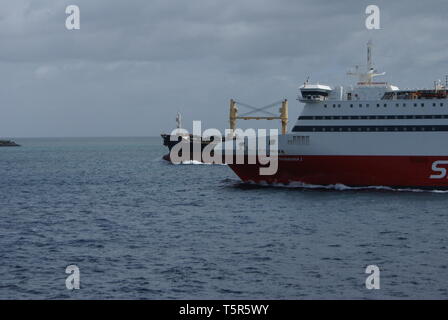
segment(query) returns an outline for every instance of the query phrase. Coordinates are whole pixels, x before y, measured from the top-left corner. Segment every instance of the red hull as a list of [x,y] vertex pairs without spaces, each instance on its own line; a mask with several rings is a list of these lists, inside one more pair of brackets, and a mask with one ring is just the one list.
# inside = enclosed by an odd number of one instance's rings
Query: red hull
[[[448,188],[448,181],[447,177],[435,179],[429,176],[440,173],[432,170],[433,162],[440,160],[448,160],[448,157],[426,156],[280,156],[277,174],[270,176],[260,176],[259,171],[260,166],[256,164],[233,164],[228,166],[245,182],[266,183],[276,183],[287,184],[294,182],[315,185],[328,185],[341,184],[349,186],[378,186],[401,187],[444,188]],[[448,165],[443,165],[439,167],[448,169]]]

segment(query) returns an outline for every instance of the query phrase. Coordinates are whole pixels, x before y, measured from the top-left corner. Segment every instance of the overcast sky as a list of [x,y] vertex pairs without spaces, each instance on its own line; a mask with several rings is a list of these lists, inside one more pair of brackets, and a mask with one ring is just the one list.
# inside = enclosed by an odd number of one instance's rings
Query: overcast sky
[[[387,72],[384,79],[400,87],[432,87],[434,80],[443,79],[448,72],[447,0],[416,1],[391,1],[241,0],[0,0],[0,136],[7,137],[130,136],[149,136],[171,131],[177,111],[182,112],[185,127],[190,128],[192,120],[203,120],[203,126],[224,129],[228,123],[228,102],[230,98],[261,106],[285,98],[290,100],[290,120],[296,119],[299,106],[296,97],[298,88],[309,75],[310,80],[332,85],[350,84],[356,81],[345,74],[355,64],[365,64],[365,44],[371,38],[374,42],[374,62],[378,70]],[[367,30],[365,26],[365,7],[374,3],[381,8],[381,30]],[[77,4],[81,12],[81,30],[68,31],[65,27],[66,5]]]

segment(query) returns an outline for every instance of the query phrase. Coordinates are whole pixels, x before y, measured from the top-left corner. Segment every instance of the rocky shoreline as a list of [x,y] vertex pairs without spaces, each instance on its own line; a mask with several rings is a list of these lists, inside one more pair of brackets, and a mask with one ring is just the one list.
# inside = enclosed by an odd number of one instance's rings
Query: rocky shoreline
[[20,146],[20,145],[14,142],[15,141],[7,140],[0,140],[0,147],[15,147]]

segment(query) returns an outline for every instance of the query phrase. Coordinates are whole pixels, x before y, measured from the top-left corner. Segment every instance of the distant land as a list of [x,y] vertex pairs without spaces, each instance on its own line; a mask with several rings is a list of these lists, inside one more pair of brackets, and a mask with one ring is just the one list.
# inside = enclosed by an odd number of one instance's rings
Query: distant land
[[0,140],[0,147],[11,147],[20,146],[20,145],[14,142],[15,141],[7,140]]

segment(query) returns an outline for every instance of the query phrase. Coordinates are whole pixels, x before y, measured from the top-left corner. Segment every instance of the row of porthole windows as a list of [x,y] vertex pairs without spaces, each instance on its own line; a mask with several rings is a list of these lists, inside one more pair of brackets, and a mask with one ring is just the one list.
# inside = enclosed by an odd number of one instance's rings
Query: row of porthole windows
[[[377,128],[379,127],[372,128],[366,127],[368,128],[363,128],[359,127],[355,129],[347,128],[347,130],[342,129],[344,128],[338,127],[340,128],[330,128],[327,130],[332,132],[337,131],[341,131],[339,132],[346,131],[363,131],[367,132],[372,131],[386,131],[384,132],[391,131],[434,131],[437,129],[434,127],[430,128],[426,128],[422,127],[421,128],[415,127],[410,128],[408,127],[398,128],[400,127],[390,128]],[[316,130],[316,128],[313,128],[313,131],[323,131],[323,132],[327,131],[325,127],[321,130]]]
[[[404,107],[408,106],[407,105],[406,103],[400,104],[396,102],[395,106],[399,108],[401,104]],[[341,106],[341,104],[333,104],[332,107],[336,109],[336,105],[339,109]],[[416,107],[420,104],[417,103],[413,103],[413,106]],[[420,105],[421,107],[425,107],[425,103],[421,103]],[[437,106],[437,103],[432,103],[432,106],[435,107]],[[444,103],[439,103],[439,106],[442,107],[444,106]],[[365,104],[365,107],[370,107],[370,104]],[[383,107],[388,107],[388,104],[383,104]],[[355,106],[352,104],[350,104],[350,108],[352,108]],[[378,104],[376,104],[376,108],[377,106],[378,108],[382,105]],[[329,106],[326,104],[324,104],[324,107],[326,108]],[[363,104],[359,104],[360,109],[362,106],[363,108]]]
[[410,131],[448,131],[448,126],[394,126],[332,126],[319,126],[315,127],[301,126],[295,126],[292,131],[295,132],[337,132],[335,131],[344,132],[373,132]]
[[365,120],[380,119],[378,120],[385,119],[441,119],[448,119],[448,115],[371,115],[369,116],[302,116],[298,117],[298,120]]

